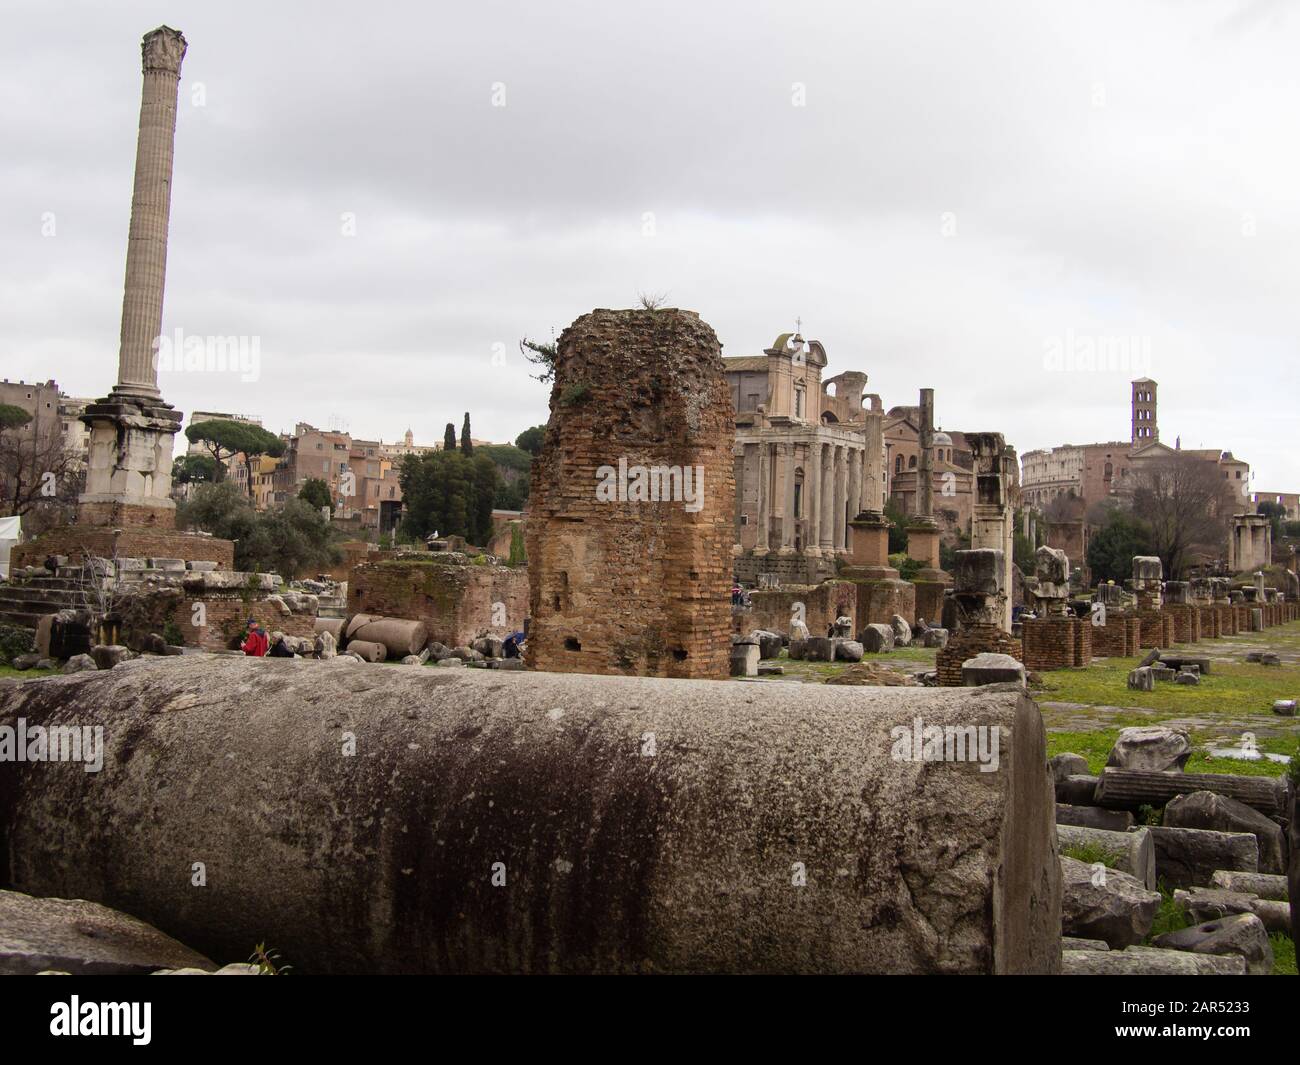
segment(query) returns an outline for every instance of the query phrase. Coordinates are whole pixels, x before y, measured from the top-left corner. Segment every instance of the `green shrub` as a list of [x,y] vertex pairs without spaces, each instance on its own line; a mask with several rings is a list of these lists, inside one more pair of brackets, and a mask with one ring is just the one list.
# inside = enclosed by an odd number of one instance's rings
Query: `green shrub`
[[20,655],[33,652],[35,648],[35,631],[19,626],[0,624],[0,662],[9,663],[16,657]]

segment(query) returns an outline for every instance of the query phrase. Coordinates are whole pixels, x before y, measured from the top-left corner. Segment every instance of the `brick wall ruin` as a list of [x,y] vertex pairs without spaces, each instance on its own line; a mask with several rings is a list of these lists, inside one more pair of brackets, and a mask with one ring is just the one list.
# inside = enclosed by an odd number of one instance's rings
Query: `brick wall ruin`
[[716,335],[694,312],[665,310],[597,310],[578,319],[560,336],[544,447],[533,465],[526,539],[531,582],[528,662],[532,668],[559,672],[612,673],[722,679],[728,676],[734,495],[734,414]]
[[749,593],[750,607],[734,607],[732,611],[732,632],[739,634],[747,634],[757,629],[786,633],[790,630],[791,620],[802,606],[801,617],[813,635],[825,635],[828,626],[839,616],[854,618],[853,632],[857,633],[857,586],[849,581],[827,581],[819,585],[786,587],[778,589],[758,589]]
[[522,629],[528,606],[528,575],[524,569],[485,562],[480,565],[459,552],[407,552],[390,559],[357,564],[349,574],[348,613],[362,613],[422,621],[431,639],[455,648],[489,633],[500,636]]

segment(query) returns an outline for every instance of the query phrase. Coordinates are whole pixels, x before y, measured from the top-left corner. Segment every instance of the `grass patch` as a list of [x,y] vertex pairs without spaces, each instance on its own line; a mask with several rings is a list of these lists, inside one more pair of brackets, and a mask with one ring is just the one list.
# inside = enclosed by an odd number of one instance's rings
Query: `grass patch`
[[59,675],[60,670],[38,669],[18,670],[7,664],[0,664],[0,677],[15,677],[21,679],[30,679],[49,676]]
[[1060,855],[1074,859],[1089,865],[1102,864],[1110,868],[1116,867],[1116,856],[1096,845],[1083,843],[1061,846]]
[[1295,943],[1290,937],[1280,933],[1272,933],[1269,938],[1274,957],[1274,967],[1271,975],[1287,975],[1294,976],[1298,975]]
[[1149,946],[1157,936],[1189,927],[1192,923],[1184,908],[1174,900],[1172,892],[1163,885],[1159,886],[1161,901],[1150,931],[1143,942]]

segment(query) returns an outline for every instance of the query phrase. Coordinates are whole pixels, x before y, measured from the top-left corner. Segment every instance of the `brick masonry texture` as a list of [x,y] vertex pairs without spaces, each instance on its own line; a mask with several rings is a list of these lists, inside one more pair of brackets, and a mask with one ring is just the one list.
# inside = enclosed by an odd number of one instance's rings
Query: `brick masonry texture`
[[[734,414],[716,334],[693,312],[668,310],[597,310],[576,320],[560,337],[543,451],[533,463],[526,541],[531,583],[528,661],[533,668],[550,671],[724,679],[729,673],[731,619],[730,598],[734,509]],[[702,473],[703,507],[692,513],[682,501],[602,502],[596,495],[602,468],[618,468],[621,459],[630,467],[674,467]]]
[[363,613],[423,621],[431,639],[455,648],[488,633],[499,636],[522,629],[528,606],[528,576],[524,567],[460,564],[447,560],[429,561],[400,558],[359,564],[349,574],[348,613]]
[[819,585],[751,591],[749,610],[737,607],[732,611],[733,633],[744,634],[760,629],[788,634],[797,604],[803,605],[803,620],[813,635],[824,636],[828,627],[839,615],[854,618],[854,633],[858,631],[856,616],[857,586],[850,581],[827,581]]
[[1020,661],[1022,653],[1022,644],[1020,640],[993,624],[976,624],[962,629],[951,637],[947,646],[937,652],[936,665],[940,687],[959,687],[963,684],[961,672],[963,662],[983,652],[1008,654]]

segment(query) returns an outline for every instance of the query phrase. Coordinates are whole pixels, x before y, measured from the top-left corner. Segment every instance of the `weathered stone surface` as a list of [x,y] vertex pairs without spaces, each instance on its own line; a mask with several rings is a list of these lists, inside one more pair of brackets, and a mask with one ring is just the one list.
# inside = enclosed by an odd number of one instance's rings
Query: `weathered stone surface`
[[1086,758],[1078,754],[1066,752],[1052,757],[1049,761],[1049,768],[1055,784],[1071,775],[1087,775],[1089,771],[1089,766]]
[[983,652],[963,662],[962,667],[962,675],[963,685],[967,687],[1011,682],[1025,685],[1025,672],[1023,664],[1009,655],[992,652]]
[[1291,929],[1289,904],[1283,901],[1263,899],[1254,894],[1195,886],[1190,888],[1174,890],[1174,898],[1187,912],[1194,921],[1200,922],[1234,914],[1251,913],[1258,916],[1268,931],[1289,934]]
[[345,653],[356,656],[367,662],[382,662],[386,660],[388,655],[388,648],[382,643],[350,638]]
[[835,649],[836,639],[828,637],[811,637],[805,643],[804,654],[805,660],[812,661],[831,662],[835,660]]
[[876,653],[884,653],[892,651],[895,646],[895,641],[892,627],[884,624],[874,623],[865,626],[859,635],[859,641],[862,645],[865,652]]
[[731,647],[730,666],[730,675],[734,677],[753,677],[758,675],[758,668],[760,660],[760,646],[756,643],[736,643]]
[[1089,774],[1072,774],[1057,782],[1055,788],[1056,803],[1074,806],[1090,806],[1095,804],[1095,792],[1100,778]]
[[1160,881],[1171,887],[1189,887],[1209,884],[1216,870],[1258,871],[1258,846],[1254,835],[1242,833],[1229,833],[1185,828],[1153,827],[1149,829],[1153,837],[1156,855],[1156,872]]
[[1062,936],[1062,950],[1085,950],[1106,951],[1110,949],[1108,944],[1101,940],[1087,939],[1076,937]]
[[25,671],[34,668],[41,658],[40,654],[32,652],[17,655],[10,661],[13,668],[20,671]]
[[925,630],[920,639],[920,643],[922,647],[941,649],[947,646],[949,635],[949,630],[945,628],[933,627]]
[[1134,825],[1133,815],[1127,811],[1110,810],[1094,806],[1084,805],[1079,806],[1057,803],[1057,826],[1074,826],[1100,829],[1116,832],[1125,832]]
[[1097,788],[1096,800],[1099,805],[1137,810],[1142,805],[1163,806],[1179,795],[1200,791],[1208,791],[1234,798],[1268,815],[1279,814],[1284,810],[1288,792],[1285,780],[1278,778],[1256,777],[1216,773],[1189,774],[1181,771],[1160,772],[1107,768],[1102,771]]
[[75,975],[146,974],[161,968],[191,967],[214,970],[218,967],[208,959],[142,921],[99,904],[78,899],[39,898],[13,891],[0,890],[0,974],[32,975],[49,969]]
[[900,615],[896,614],[891,618],[890,627],[892,629],[895,646],[904,647],[909,645],[912,641],[912,633],[910,624]]
[[1192,752],[1192,745],[1186,730],[1165,726],[1144,726],[1122,728],[1108,756],[1107,767],[1114,768],[1160,772],[1183,769]]
[[1246,970],[1245,960],[1235,956],[1199,955],[1188,952],[1134,946],[1121,951],[1112,950],[1107,952],[1067,949],[1062,952],[1062,975],[1122,975],[1155,976],[1212,975],[1244,975]]
[[835,645],[835,657],[836,661],[858,662],[862,660],[864,652],[863,645],[857,641],[846,639],[838,639]]
[[1275,700],[1272,706],[1273,712],[1281,716],[1295,716],[1297,703],[1293,698],[1288,700]]
[[[142,659],[129,670],[53,678],[0,690],[0,723],[106,725],[104,773],[58,773],[23,764],[0,787],[0,820],[18,890],[93,896],[110,906],[131,898],[161,926],[214,957],[240,957],[270,928],[283,955],[308,972],[682,971],[1053,972],[1059,966],[1060,880],[1041,715],[1025,693],[1001,690],[841,690],[827,685],[739,685],[527,672],[509,683],[486,671],[339,669],[304,660],[215,656]],[[972,764],[896,760],[892,730],[920,719],[932,727],[996,727],[1001,751],[998,772],[982,773]],[[203,856],[210,874],[200,906],[185,862],[169,873],[158,855]],[[494,862],[504,863],[509,890],[491,885]],[[357,734],[357,755],[343,755],[343,733]],[[646,733],[655,736],[655,757],[644,756]]]
[[1145,827],[1129,831],[1114,831],[1061,824],[1058,819],[1057,830],[1059,844],[1063,854],[1069,849],[1082,849],[1104,855],[1108,866],[1126,873],[1138,880],[1149,891],[1156,890],[1157,886],[1154,844],[1149,832]]
[[1160,903],[1160,893],[1146,889],[1138,879],[1118,870],[1105,868],[1102,864],[1088,864],[1062,855],[1060,860],[1063,874],[1062,919],[1062,935],[1104,940],[1113,949],[1120,949],[1141,941],[1149,931]]
[[1205,791],[1176,796],[1165,807],[1163,825],[1172,828],[1202,829],[1225,833],[1250,833],[1256,837],[1258,848],[1258,868],[1260,872],[1280,874],[1285,871],[1283,832],[1281,826],[1258,811],[1232,798]]
[[1153,940],[1153,945],[1158,948],[1181,950],[1199,954],[1241,957],[1245,961],[1247,973],[1253,975],[1268,975],[1273,971],[1274,959],[1266,928],[1255,914],[1239,914],[1216,919],[1160,935]]
[[1213,875],[1209,886],[1231,892],[1253,894],[1264,900],[1287,901],[1289,897],[1286,876],[1268,873],[1254,873],[1226,870],[1217,870]]
[[108,670],[132,657],[132,653],[127,647],[119,645],[96,645],[91,648],[90,654],[99,670]]
[[73,656],[63,667],[61,671],[65,674],[69,674],[99,669],[94,660],[89,654],[81,654]]
[[775,659],[779,657],[783,648],[783,640],[780,634],[767,630],[757,630],[754,634],[759,638],[760,655],[761,659]]
[[425,646],[428,640],[428,633],[424,624],[418,621],[395,618],[379,618],[359,625],[355,624],[349,626],[349,648],[357,641],[382,644],[386,650],[386,657],[399,658],[409,654],[418,654]]
[[1127,686],[1130,690],[1147,691],[1153,691],[1155,684],[1155,675],[1151,667],[1141,666],[1130,671],[1127,678]]

